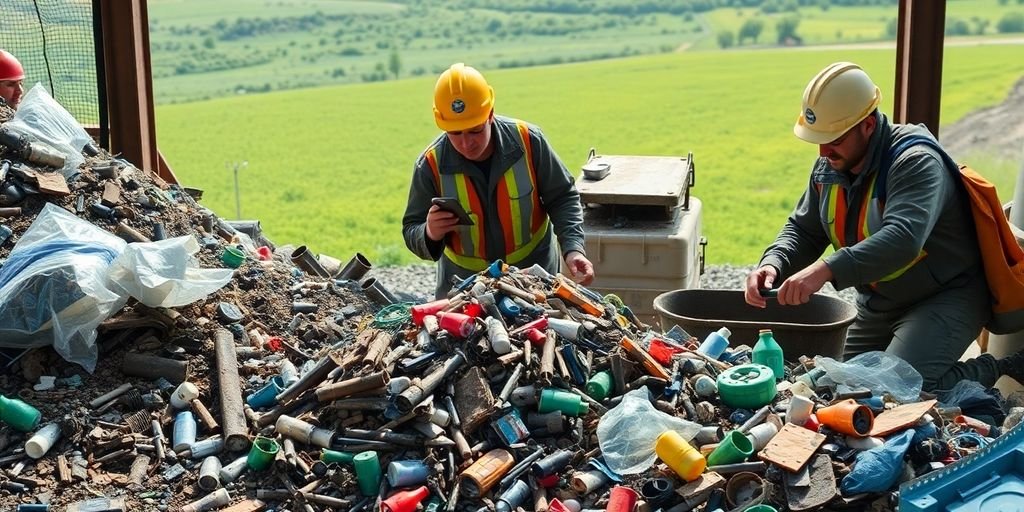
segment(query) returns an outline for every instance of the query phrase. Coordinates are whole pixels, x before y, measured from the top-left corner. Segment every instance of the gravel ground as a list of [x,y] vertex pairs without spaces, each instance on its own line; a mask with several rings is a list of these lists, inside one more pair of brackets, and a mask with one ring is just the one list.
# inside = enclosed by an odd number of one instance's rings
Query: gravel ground
[[[435,277],[434,264],[415,264],[406,266],[376,267],[372,270],[372,274],[390,290],[399,295],[405,300],[421,301],[433,296]],[[708,289],[739,289],[743,287],[747,274],[753,270],[754,266],[716,265],[706,267],[702,278],[701,287]],[[831,284],[827,284],[822,292],[829,295],[838,296],[852,303],[856,292],[851,288],[837,294]]]

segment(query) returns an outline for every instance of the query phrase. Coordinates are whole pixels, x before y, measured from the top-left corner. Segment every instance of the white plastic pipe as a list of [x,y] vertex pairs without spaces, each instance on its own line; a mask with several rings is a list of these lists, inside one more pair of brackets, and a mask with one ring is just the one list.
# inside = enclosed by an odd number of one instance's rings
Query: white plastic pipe
[[43,457],[61,436],[61,430],[59,425],[55,423],[51,423],[44,426],[31,437],[25,444],[25,451],[31,458],[36,459]]

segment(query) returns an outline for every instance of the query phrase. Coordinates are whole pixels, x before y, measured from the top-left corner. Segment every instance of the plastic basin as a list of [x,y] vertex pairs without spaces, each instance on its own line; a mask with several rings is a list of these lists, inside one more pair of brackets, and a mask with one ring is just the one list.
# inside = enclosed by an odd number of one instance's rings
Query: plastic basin
[[837,298],[820,294],[813,295],[808,303],[796,306],[782,306],[770,298],[765,309],[755,308],[745,303],[743,290],[722,290],[685,289],[666,292],[655,298],[654,307],[658,313],[663,331],[677,325],[700,340],[723,326],[728,327],[732,333],[729,340],[732,347],[744,344],[754,347],[760,329],[772,329],[774,337],[782,347],[787,360],[794,361],[802,355],[822,355],[841,360],[848,326],[855,320],[857,312],[855,306]]

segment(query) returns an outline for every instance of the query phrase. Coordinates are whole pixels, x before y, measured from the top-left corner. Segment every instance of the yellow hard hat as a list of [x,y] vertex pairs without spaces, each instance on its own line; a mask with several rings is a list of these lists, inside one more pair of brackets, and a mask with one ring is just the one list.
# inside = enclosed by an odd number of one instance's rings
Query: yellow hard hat
[[435,86],[433,111],[437,126],[444,131],[463,131],[483,124],[491,114],[494,103],[494,95],[493,88],[489,86],[482,74],[474,68],[457,62],[441,74]]
[[860,66],[849,62],[839,62],[830,65],[816,75],[807,86],[803,94],[802,109],[793,129],[795,135],[805,141],[816,144],[825,144],[836,140],[876,109],[881,99],[880,90]]

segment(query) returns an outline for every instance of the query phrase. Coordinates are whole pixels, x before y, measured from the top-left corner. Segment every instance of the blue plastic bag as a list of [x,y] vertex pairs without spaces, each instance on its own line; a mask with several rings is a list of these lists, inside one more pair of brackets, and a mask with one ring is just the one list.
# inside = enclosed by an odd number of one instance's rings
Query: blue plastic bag
[[852,470],[841,482],[840,490],[844,496],[848,496],[863,493],[874,493],[886,491],[895,485],[902,471],[904,457],[917,431],[909,429],[901,433],[891,436],[884,445],[858,454]]

